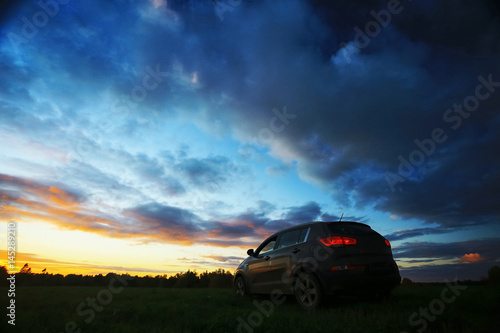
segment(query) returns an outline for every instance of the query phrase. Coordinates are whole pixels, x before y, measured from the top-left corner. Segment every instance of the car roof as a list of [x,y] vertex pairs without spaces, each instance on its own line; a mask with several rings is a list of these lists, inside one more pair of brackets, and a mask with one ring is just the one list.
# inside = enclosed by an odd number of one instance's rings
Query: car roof
[[368,225],[363,223],[352,221],[312,221],[314,222],[310,222],[299,224],[277,231],[273,236],[280,233],[292,230],[298,229],[315,225],[331,223],[339,224],[340,225],[344,224],[345,225],[357,225],[367,227],[371,229],[372,228]]
[[320,222],[323,223],[333,223],[343,225],[341,224],[350,225],[356,225],[370,228],[371,230],[371,227],[367,224],[359,222],[351,221],[329,221],[325,222]]

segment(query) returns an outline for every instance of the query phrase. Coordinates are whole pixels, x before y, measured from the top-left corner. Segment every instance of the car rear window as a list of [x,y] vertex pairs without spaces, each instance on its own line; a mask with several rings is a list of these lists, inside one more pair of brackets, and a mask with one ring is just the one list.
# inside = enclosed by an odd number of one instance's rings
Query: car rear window
[[347,223],[337,222],[327,223],[327,228],[332,234],[355,235],[366,235],[370,234],[375,233],[370,227],[361,224]]

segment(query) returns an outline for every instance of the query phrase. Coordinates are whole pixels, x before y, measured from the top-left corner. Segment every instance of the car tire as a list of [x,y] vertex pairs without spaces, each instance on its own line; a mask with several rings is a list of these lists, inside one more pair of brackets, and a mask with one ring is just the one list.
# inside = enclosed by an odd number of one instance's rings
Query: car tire
[[239,276],[238,276],[235,281],[234,286],[235,290],[235,294],[241,296],[247,296],[247,291],[245,281],[243,277]]
[[294,291],[295,297],[299,305],[305,310],[313,310],[319,307],[321,304],[323,296],[322,293],[321,286],[317,278],[313,275],[309,273],[300,273],[295,280],[294,287]]

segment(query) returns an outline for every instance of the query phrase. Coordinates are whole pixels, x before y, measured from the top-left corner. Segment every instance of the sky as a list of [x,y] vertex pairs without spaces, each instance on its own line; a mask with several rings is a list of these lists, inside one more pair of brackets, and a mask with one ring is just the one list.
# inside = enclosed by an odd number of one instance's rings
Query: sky
[[[218,1],[116,0],[92,2],[74,0],[2,2],[0,24],[0,219],[6,231],[8,222],[17,222],[17,270],[28,262],[34,272],[94,274],[113,272],[141,275],[171,274],[191,270],[235,269],[248,248],[256,248],[262,240],[278,230],[304,222],[345,220],[364,222],[389,239],[402,276],[419,282],[484,278],[489,268],[500,263],[500,6],[493,1],[334,1]],[[7,232],[1,233],[0,265],[7,265]]]

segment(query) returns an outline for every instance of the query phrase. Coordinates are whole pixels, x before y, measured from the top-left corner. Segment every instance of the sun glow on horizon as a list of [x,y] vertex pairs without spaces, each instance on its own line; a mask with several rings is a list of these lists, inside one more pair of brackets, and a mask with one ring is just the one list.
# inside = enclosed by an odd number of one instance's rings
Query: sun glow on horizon
[[[210,255],[214,257],[231,255],[244,257],[244,251],[239,248],[218,248],[213,246],[195,245],[184,246],[177,244],[173,244],[153,242],[145,243],[138,240],[110,238],[94,233],[77,230],[68,230],[43,221],[31,220],[17,223],[16,271],[20,270],[27,262],[34,273],[41,273],[43,269],[47,269],[47,273],[60,274],[80,274],[87,275],[106,274],[111,272],[120,273],[126,273],[137,276],[172,274],[189,270],[201,272],[206,270],[210,271],[220,268],[232,271],[236,266],[236,262],[226,262],[210,259]],[[7,266],[7,251],[0,249],[0,266]],[[7,243],[6,237],[0,237],[0,242]]]

